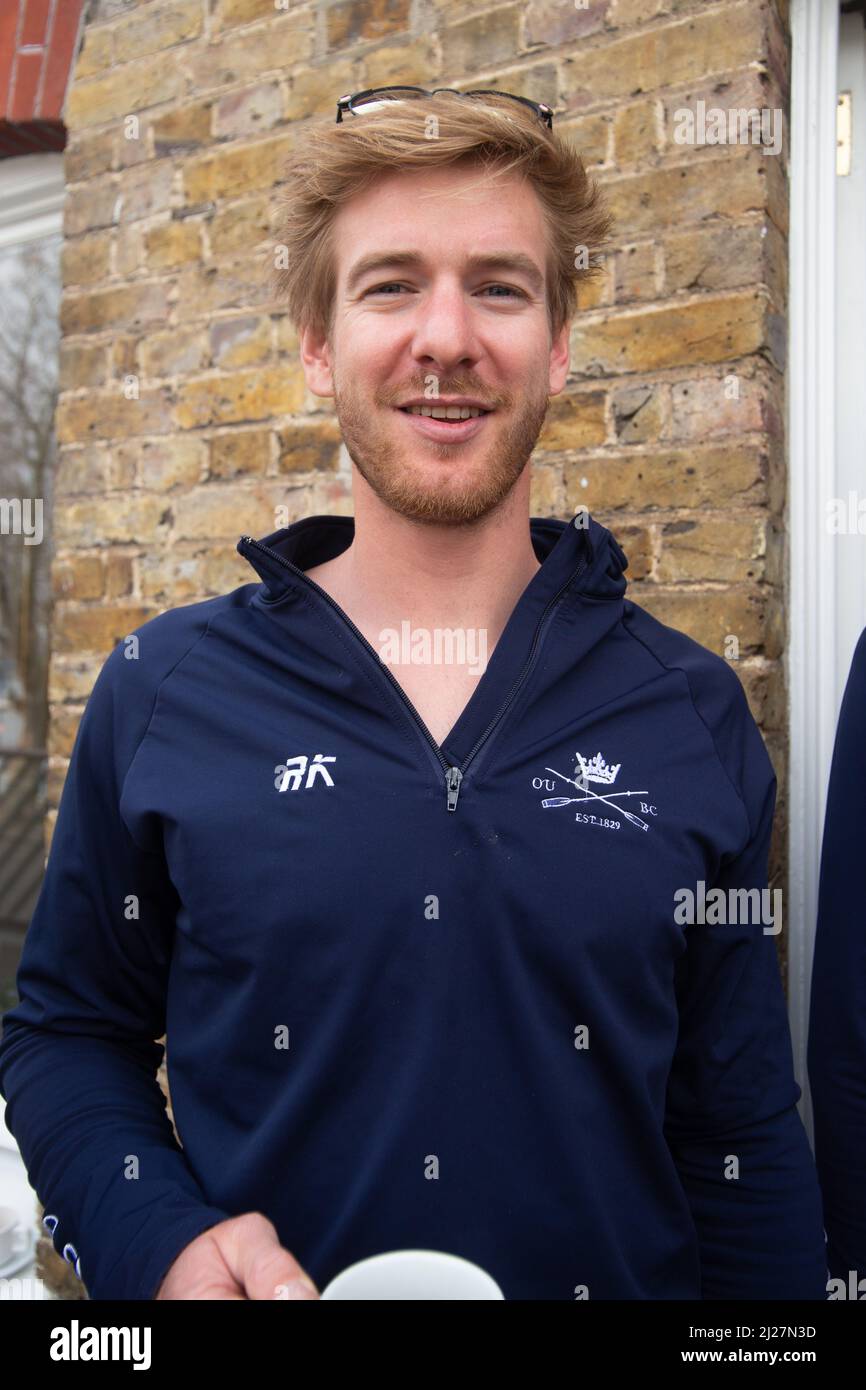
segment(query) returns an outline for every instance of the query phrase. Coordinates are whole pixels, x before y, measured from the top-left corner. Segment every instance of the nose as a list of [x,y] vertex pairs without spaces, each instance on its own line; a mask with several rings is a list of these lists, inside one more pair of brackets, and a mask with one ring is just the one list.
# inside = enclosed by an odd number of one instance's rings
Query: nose
[[472,302],[457,277],[443,277],[435,282],[419,304],[412,342],[412,352],[415,359],[425,367],[434,364],[443,375],[452,372],[457,367],[476,362],[480,353]]

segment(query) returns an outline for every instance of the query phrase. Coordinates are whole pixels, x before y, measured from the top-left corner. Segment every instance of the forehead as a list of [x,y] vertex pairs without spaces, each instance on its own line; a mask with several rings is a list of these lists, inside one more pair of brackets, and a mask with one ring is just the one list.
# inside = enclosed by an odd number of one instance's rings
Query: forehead
[[498,174],[475,165],[385,174],[341,206],[334,221],[337,278],[343,283],[354,264],[371,253],[412,245],[438,264],[458,265],[474,255],[494,248],[526,253],[543,269],[545,253],[546,231],[541,205],[529,181],[517,174]]

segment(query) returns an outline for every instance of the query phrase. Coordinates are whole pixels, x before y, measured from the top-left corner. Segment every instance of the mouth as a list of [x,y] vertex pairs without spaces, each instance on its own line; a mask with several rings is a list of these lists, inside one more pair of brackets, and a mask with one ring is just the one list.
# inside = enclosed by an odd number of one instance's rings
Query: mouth
[[424,437],[439,441],[456,443],[471,439],[483,429],[486,420],[495,412],[491,410],[450,407],[451,418],[442,418],[434,415],[430,412],[436,409],[435,405],[428,406],[399,406],[395,409],[407,419],[410,428]]

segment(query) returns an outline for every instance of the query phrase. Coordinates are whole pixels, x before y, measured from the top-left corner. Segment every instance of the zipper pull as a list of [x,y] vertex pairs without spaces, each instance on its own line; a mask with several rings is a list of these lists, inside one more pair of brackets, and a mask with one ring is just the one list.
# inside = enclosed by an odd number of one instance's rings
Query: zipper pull
[[452,812],[456,809],[460,786],[463,775],[459,767],[453,766],[448,769],[446,776],[447,804],[447,811]]

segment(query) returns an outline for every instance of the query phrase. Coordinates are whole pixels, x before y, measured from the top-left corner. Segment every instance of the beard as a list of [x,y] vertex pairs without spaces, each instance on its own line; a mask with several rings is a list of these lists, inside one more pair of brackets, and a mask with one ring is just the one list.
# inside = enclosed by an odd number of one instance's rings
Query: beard
[[469,441],[451,444],[415,436],[392,416],[394,402],[409,395],[423,396],[424,385],[417,389],[408,386],[391,393],[393,400],[377,400],[372,408],[360,394],[338,386],[336,372],[333,381],[335,406],[341,432],[351,460],[377,497],[391,510],[416,522],[433,525],[471,525],[496,510],[510,493],[528,463],[550,404],[546,380],[537,382],[523,398],[502,394],[496,397],[468,382],[440,386],[441,396],[474,396],[496,408],[485,431]]

